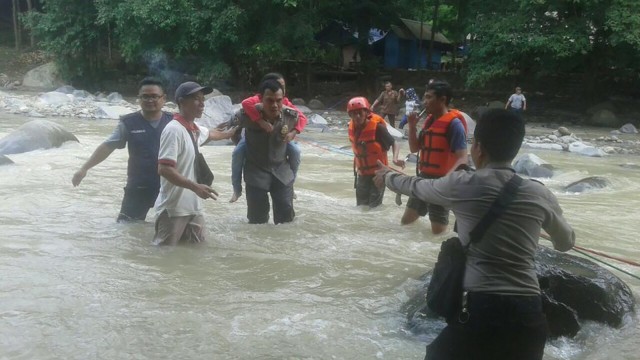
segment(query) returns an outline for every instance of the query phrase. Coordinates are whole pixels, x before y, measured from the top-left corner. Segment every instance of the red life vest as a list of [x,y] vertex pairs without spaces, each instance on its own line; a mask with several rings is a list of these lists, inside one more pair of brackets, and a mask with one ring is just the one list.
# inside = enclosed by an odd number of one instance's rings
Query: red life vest
[[379,160],[386,165],[388,164],[387,151],[384,150],[380,143],[376,141],[376,130],[379,123],[386,125],[383,119],[379,115],[371,114],[368,118],[367,124],[361,130],[356,139],[356,131],[353,119],[349,124],[349,139],[355,156],[354,161],[354,165],[360,175],[374,175],[378,167],[376,161]]
[[464,117],[458,110],[451,110],[433,122],[431,114],[426,120],[424,126],[419,135],[419,142],[421,147],[418,168],[420,174],[425,176],[434,177],[440,177],[446,175],[457,160],[455,155],[451,150],[447,135],[450,124],[456,118],[462,122],[466,135],[467,129],[467,125]]

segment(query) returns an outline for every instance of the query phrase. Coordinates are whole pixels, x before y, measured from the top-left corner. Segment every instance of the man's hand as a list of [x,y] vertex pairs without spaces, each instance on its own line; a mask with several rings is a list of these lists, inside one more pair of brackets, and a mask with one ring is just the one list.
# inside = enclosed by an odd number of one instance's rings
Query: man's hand
[[260,128],[264,130],[265,132],[270,133],[273,131],[273,125],[263,119],[260,119],[257,123],[260,127]]
[[385,184],[385,176],[388,172],[392,171],[392,169],[383,164],[380,160],[377,160],[378,170],[377,168],[376,173],[373,180],[376,187],[380,189],[384,188]]
[[297,135],[297,131],[294,129],[286,134],[283,138],[283,142],[290,142],[294,140],[296,135]]
[[217,200],[218,194],[215,190],[208,186],[204,184],[197,184],[197,183],[193,186],[192,191],[194,191],[200,198],[205,199],[206,199],[210,198],[214,200]]
[[407,118],[407,122],[410,127],[416,127],[419,120],[418,114],[415,112],[413,112],[409,114]]
[[86,176],[87,172],[86,170],[80,169],[74,175],[72,179],[72,183],[74,187],[77,187],[81,182],[84,178]]
[[403,170],[405,167],[405,162],[404,160],[394,159],[393,162],[395,165],[401,167]]

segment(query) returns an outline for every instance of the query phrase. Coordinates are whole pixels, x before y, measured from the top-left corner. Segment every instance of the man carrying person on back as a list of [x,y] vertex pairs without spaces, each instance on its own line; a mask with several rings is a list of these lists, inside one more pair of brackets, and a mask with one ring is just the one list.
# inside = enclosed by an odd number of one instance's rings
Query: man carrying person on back
[[440,179],[427,179],[396,174],[381,163],[375,179],[376,184],[418,199],[452,209],[456,218],[458,236],[462,246],[467,246],[463,290],[463,302],[466,306],[466,312],[460,310],[432,343],[427,346],[426,360],[542,360],[547,334],[547,324],[542,308],[541,293],[535,270],[535,255],[542,228],[548,233],[555,249],[566,252],[575,244],[575,233],[562,215],[562,211],[555,196],[538,181],[525,180],[518,186],[513,199],[487,229],[479,241],[471,243],[471,233],[492,206],[505,186],[516,174],[511,164],[518,152],[525,134],[524,121],[519,115],[500,109],[492,109],[483,114],[475,129],[471,152],[477,171],[455,171]]
[[[449,83],[441,81],[430,81],[427,85],[424,97],[424,107],[429,114],[421,131],[417,132],[418,115],[413,112],[408,118],[408,137],[411,153],[418,152],[417,175],[424,178],[439,178],[451,172],[461,165],[467,163],[466,121],[463,115],[459,112],[448,107],[453,94]],[[412,223],[420,217],[429,214],[432,232],[436,234],[444,232],[448,225],[449,211],[438,204],[430,204],[415,198],[410,198],[407,203],[405,211],[401,219],[403,225]]]
[[250,224],[258,224],[267,223],[269,219],[269,193],[273,204],[273,219],[275,224],[285,223],[293,221],[295,214],[293,206],[293,184],[295,177],[287,156],[287,145],[293,138],[299,125],[299,114],[295,109],[283,106],[284,92],[282,84],[275,79],[264,80],[260,86],[259,93],[261,102],[258,107],[263,121],[268,122],[268,127],[251,119],[242,109],[240,116],[241,125],[245,128],[246,152],[246,160],[244,164],[244,176],[246,184],[247,216]]
[[[295,179],[301,161],[300,156],[300,150],[294,141],[296,135],[302,132],[308,121],[305,115],[294,106],[286,96],[286,86],[285,81],[282,75],[278,73],[268,73],[262,79],[261,83],[267,80],[275,80],[281,84],[285,96],[282,102],[284,106],[291,108],[297,111],[298,115],[298,122],[294,129],[292,127],[287,135],[287,156]],[[242,193],[242,170],[245,160],[246,142],[242,137],[232,152],[232,173],[231,178],[234,192],[229,202],[236,202]],[[253,96],[245,99],[241,102],[244,113],[251,120],[255,122],[265,131],[269,133],[273,131],[273,127],[269,122],[262,118],[262,111],[256,107],[261,107],[261,98],[259,93]],[[293,196],[295,197],[295,191]]]
[[157,159],[161,134],[166,125],[171,121],[173,114],[162,111],[166,98],[162,82],[152,78],[145,78],[139,84],[138,97],[141,107],[140,111],[122,116],[116,128],[108,139],[98,146],[91,156],[72,178],[72,184],[77,187],[87,174],[88,170],[99,164],[111,155],[114,150],[128,147],[129,157],[127,171],[127,182],[124,188],[124,195],[117,222],[144,221],[149,210],[154,204],[160,188],[160,178],[157,172]]

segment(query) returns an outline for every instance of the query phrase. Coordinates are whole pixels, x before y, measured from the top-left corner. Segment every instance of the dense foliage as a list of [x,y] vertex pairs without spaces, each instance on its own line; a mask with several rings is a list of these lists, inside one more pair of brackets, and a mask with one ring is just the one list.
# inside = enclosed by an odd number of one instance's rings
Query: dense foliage
[[[362,0],[41,0],[43,10],[26,15],[25,19],[44,48],[55,55],[67,76],[71,78],[99,77],[108,68],[124,64],[154,64],[160,59],[182,60],[183,70],[196,74],[204,81],[219,78],[250,80],[284,62],[307,64],[330,63],[338,52],[315,41],[314,36],[331,22],[338,21],[361,34],[367,34],[371,27],[387,29],[401,17],[427,21],[465,50],[455,56],[467,55],[462,72],[468,83],[481,85],[494,78],[516,73],[532,76],[572,73],[584,74],[586,80],[609,77],[621,79],[635,77],[640,66],[640,0],[437,0],[408,1]],[[380,64],[372,58],[367,37],[359,36],[358,41],[362,61],[360,70],[369,76]]]

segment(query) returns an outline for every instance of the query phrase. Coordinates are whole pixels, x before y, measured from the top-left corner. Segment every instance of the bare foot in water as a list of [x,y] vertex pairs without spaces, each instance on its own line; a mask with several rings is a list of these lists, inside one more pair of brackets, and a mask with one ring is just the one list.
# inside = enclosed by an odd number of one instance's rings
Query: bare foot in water
[[234,192],[234,193],[229,201],[230,203],[234,203],[235,202],[240,198],[242,194],[240,193]]

